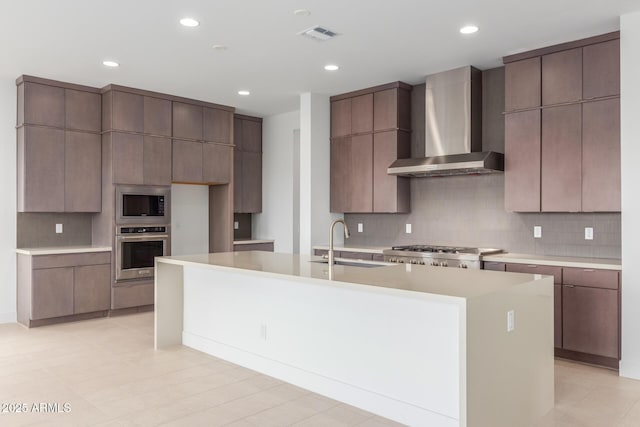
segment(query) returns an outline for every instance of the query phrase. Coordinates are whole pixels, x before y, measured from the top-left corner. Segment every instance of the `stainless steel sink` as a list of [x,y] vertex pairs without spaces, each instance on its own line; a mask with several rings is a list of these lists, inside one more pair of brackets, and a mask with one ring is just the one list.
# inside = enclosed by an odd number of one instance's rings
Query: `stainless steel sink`
[[[382,264],[378,264],[362,262],[353,262],[338,260],[337,259],[333,265],[351,266],[355,267],[368,268],[384,267],[387,265]],[[314,263],[323,264],[328,264],[328,260],[315,260],[310,262]]]

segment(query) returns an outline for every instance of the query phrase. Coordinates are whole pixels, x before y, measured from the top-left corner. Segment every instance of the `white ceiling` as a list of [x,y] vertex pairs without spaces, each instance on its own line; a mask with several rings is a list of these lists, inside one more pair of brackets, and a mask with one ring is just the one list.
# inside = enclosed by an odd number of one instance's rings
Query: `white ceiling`
[[[617,30],[619,25],[619,15],[640,9],[639,0],[452,0],[448,1],[420,0],[373,1],[361,0],[177,0],[0,0],[0,39],[3,43],[0,59],[0,78],[7,79],[26,74],[100,87],[112,83],[178,95],[237,107],[240,112],[262,116],[298,109],[299,93],[310,92],[331,95],[398,80],[413,84],[420,83],[427,74],[465,65],[473,65],[483,69],[501,65],[501,56]],[[314,25],[321,25],[341,35],[325,43],[298,36],[298,32]],[[194,29],[182,28],[177,21],[185,15],[198,19],[202,24]],[[468,36],[459,35],[458,28],[471,22],[480,27],[478,34]],[[122,63],[118,69],[107,69],[102,64],[103,59],[114,59]],[[326,63],[337,63],[341,70],[332,73],[322,70]],[[295,16],[293,10],[306,8],[312,13],[305,17]],[[227,44],[228,50],[219,53],[211,48],[215,44]],[[237,96],[238,89],[250,89],[251,97]]]

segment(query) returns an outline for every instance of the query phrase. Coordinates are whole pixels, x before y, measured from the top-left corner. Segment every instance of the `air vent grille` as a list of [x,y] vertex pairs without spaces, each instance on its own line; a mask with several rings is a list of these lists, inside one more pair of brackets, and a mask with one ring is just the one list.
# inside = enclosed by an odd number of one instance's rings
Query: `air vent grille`
[[324,41],[331,39],[338,35],[338,34],[332,31],[327,29],[320,26],[317,26],[304,30],[297,34],[311,38],[315,40]]

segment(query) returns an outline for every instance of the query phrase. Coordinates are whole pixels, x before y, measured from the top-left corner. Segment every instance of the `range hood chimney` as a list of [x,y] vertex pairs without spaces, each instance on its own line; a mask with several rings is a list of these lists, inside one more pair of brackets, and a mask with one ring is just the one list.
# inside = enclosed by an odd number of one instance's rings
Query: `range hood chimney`
[[414,177],[442,176],[493,173],[504,171],[504,154],[490,151],[482,152],[482,76],[481,71],[470,66],[464,67],[427,76],[425,92],[426,131],[425,140],[425,158],[398,159],[390,165],[387,172],[391,175]]

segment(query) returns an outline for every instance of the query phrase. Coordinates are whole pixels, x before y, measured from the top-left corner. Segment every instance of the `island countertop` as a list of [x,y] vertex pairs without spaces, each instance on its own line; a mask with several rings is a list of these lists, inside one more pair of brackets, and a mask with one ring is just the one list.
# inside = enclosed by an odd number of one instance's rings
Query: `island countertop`
[[543,277],[539,275],[447,268],[405,264],[369,268],[339,265],[334,265],[334,279],[329,281],[329,266],[325,263],[317,263],[323,258],[315,256],[254,251],[188,255],[156,258],[157,262],[181,265],[190,265],[216,269],[239,269],[251,274],[262,276],[268,275],[285,276],[300,278],[320,284],[333,285],[337,282],[418,293],[469,299],[489,294]]

